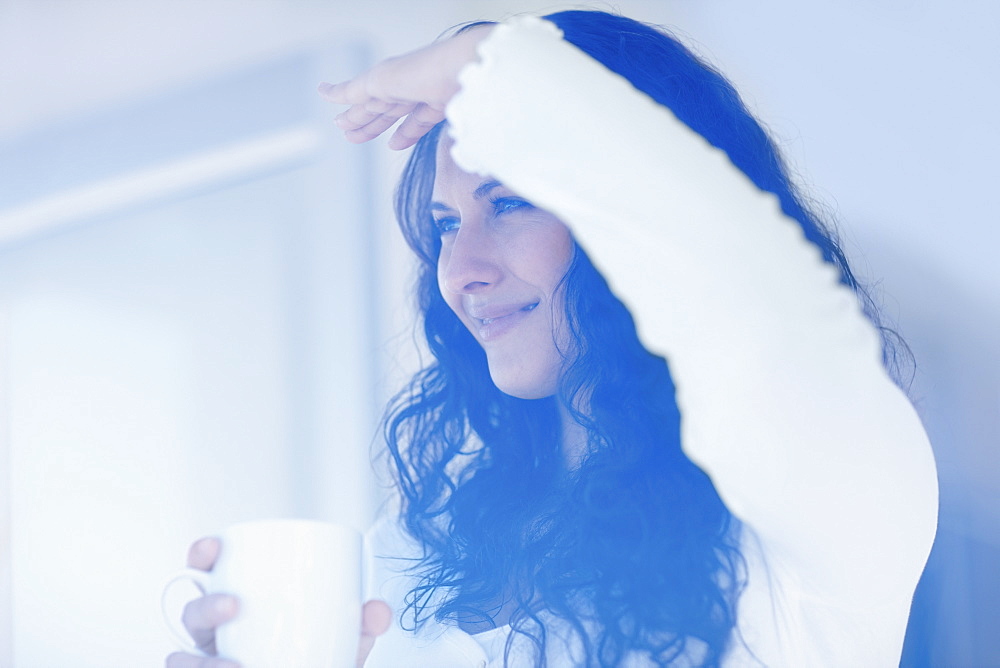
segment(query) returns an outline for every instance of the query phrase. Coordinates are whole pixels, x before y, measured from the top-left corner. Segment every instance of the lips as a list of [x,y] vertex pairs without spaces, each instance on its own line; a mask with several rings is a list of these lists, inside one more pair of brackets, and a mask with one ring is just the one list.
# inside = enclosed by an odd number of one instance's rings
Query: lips
[[527,302],[529,303],[496,304],[479,307],[467,308],[467,313],[478,326],[477,330],[480,340],[484,342],[494,340],[514,328],[529,316],[533,310],[537,307],[539,302]]

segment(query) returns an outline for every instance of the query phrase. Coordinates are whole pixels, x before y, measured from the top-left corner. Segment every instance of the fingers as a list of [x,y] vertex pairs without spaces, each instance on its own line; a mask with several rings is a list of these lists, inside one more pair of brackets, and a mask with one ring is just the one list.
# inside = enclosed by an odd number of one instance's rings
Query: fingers
[[398,119],[398,117],[381,116],[371,123],[361,128],[349,131],[345,131],[344,135],[347,140],[353,143],[363,143],[371,140],[379,136],[391,127]]
[[355,104],[335,118],[336,125],[344,131],[346,139],[354,143],[362,143],[378,137],[391,127],[401,118],[405,119],[390,139],[388,144],[391,149],[398,150],[410,147],[445,117],[443,111],[426,104],[411,104],[393,103],[380,100],[371,100],[363,104]]
[[354,143],[361,143],[376,138],[387,130],[401,118],[411,112],[415,105],[411,104],[398,104],[378,102],[371,102],[365,105],[356,105],[336,117],[335,122],[344,132],[347,139]]
[[443,110],[459,89],[458,76],[464,67],[478,58],[477,49],[479,43],[489,35],[494,27],[485,25],[466,30],[449,39],[441,40],[406,54],[384,60],[348,81],[336,84],[320,83],[319,92],[329,102],[353,107],[338,118],[338,124],[351,142],[367,141],[382,134],[401,118],[405,118],[389,141],[389,148],[402,149],[413,145],[436,124],[444,119]]
[[210,594],[190,602],[186,605],[181,619],[199,649],[210,654],[215,654],[215,631],[218,626],[233,619],[238,614],[238,603],[234,596],[223,594]]
[[372,600],[364,603],[362,614],[362,635],[374,637],[381,635],[387,631],[392,620],[392,612],[388,604],[380,600]]
[[358,668],[362,667],[378,637],[387,631],[392,620],[392,612],[390,608],[385,602],[378,600],[373,600],[365,603],[362,612],[362,628],[357,659]]
[[211,537],[207,537],[199,540],[192,544],[189,550],[187,561],[188,566],[199,570],[210,571],[214,565],[220,552],[221,544],[217,538]]
[[388,142],[389,149],[401,150],[412,146],[438,123],[445,119],[444,111],[423,104],[419,104],[400,125]]
[[363,104],[353,105],[346,111],[335,117],[335,122],[341,129],[348,130],[363,127],[383,116],[389,116],[397,119],[409,113],[415,105],[394,103],[381,100],[371,100]]
[[172,654],[167,657],[165,667],[168,668],[240,668],[240,664],[226,659],[222,659],[215,657],[203,657],[178,652]]
[[[380,136],[401,119],[405,119],[389,141],[389,147],[396,150],[403,149],[413,145],[436,124],[444,119],[443,109],[445,102],[427,103],[436,96],[424,97],[421,85],[415,85],[413,91],[407,91],[408,82],[413,79],[412,72],[407,75],[408,58],[392,58],[348,81],[336,84],[320,83],[318,90],[322,97],[332,103],[350,105],[349,109],[337,116],[334,123],[345,133],[345,139],[354,143],[362,143]],[[446,102],[452,94],[442,94],[438,95]]]
[[380,102],[376,104],[355,105],[336,117],[335,122],[345,133],[345,138],[354,143],[362,143],[378,137],[391,127],[401,118],[405,118],[390,139],[388,145],[390,149],[398,150],[410,147],[445,117],[443,111],[424,104],[400,104]]
[[[234,618],[238,612],[238,602],[233,596],[220,594],[212,594],[190,601],[185,607],[182,617],[182,621],[198,648],[208,654],[215,654],[215,631],[218,626]],[[221,543],[218,538],[208,537],[194,542],[188,552],[187,563],[189,567],[209,572],[214,566],[221,551]],[[166,668],[240,668],[238,663],[212,656],[199,656],[177,652],[168,656],[166,660]]]
[[390,93],[391,84],[386,86],[385,80],[387,70],[391,70],[393,59],[389,59],[347,81],[331,84],[327,82],[320,83],[317,89],[320,95],[329,102],[341,105],[364,105],[374,102],[389,105],[399,103],[405,103],[407,99],[401,99]]
[[346,105],[362,104],[370,97],[367,92],[365,86],[359,81],[360,77],[357,77],[348,81],[335,84],[331,84],[326,82],[319,84],[318,91],[321,96],[328,101],[335,104]]

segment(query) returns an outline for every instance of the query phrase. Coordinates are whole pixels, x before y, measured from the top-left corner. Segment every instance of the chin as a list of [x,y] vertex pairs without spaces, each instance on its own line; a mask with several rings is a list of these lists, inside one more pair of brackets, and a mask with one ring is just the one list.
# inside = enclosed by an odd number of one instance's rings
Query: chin
[[491,377],[496,387],[505,394],[519,399],[532,400],[550,397],[556,394],[558,386],[557,377],[534,378],[514,377],[506,377],[502,374],[496,373],[491,368]]

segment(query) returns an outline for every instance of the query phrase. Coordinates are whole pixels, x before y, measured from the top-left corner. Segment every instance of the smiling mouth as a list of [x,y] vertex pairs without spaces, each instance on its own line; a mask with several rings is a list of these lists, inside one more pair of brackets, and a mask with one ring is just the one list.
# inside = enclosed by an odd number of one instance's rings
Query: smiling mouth
[[533,310],[538,306],[538,302],[536,302],[502,316],[487,318],[474,318],[477,320],[484,326],[490,325],[491,323],[508,318],[520,312],[529,312]]
[[534,302],[504,314],[492,317],[473,317],[474,321],[479,324],[477,331],[479,340],[484,344],[501,336],[515,328],[538,306],[540,302]]

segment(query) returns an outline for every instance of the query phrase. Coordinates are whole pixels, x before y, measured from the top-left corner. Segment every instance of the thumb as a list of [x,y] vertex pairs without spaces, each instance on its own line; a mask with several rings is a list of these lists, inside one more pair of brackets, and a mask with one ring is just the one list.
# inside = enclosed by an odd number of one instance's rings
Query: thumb
[[368,656],[374,644],[377,637],[387,631],[392,620],[392,612],[390,608],[384,601],[372,600],[365,603],[362,610],[362,619],[361,632],[356,665],[361,668]]

